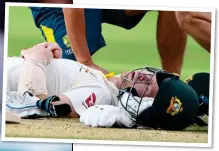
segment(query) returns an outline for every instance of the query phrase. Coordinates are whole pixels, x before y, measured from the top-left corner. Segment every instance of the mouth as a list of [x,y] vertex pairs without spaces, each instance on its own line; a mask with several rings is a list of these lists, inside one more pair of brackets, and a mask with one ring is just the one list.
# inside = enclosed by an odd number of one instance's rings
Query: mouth
[[135,77],[135,72],[132,72],[131,76],[131,80],[134,81]]

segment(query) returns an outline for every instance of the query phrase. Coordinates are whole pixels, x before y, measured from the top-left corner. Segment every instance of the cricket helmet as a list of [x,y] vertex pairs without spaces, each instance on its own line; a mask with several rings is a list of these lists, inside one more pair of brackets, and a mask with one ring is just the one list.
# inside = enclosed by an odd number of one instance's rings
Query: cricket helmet
[[185,83],[186,83],[192,87],[196,92],[199,100],[199,107],[196,119],[195,118],[195,123],[201,126],[208,126],[208,125],[203,119],[204,115],[207,115],[208,117],[209,109],[209,94],[210,74],[205,72],[200,72],[188,77],[185,81]]
[[[131,114],[136,123],[136,125],[140,125],[145,127],[149,127],[157,129],[157,128],[169,130],[181,130],[187,127],[193,123],[198,111],[198,105],[199,107],[198,99],[197,95],[193,88],[184,82],[179,79],[179,75],[173,74],[161,69],[158,69],[150,67],[146,67],[144,68],[136,69],[130,72],[124,77],[123,81],[128,80],[132,83],[131,87],[124,89],[122,81],[120,88],[121,89],[119,97],[120,102],[123,108]],[[157,84],[159,88],[156,95],[150,105],[143,109],[141,109],[141,105],[144,104],[145,93],[151,83],[153,78],[156,78]],[[135,86],[140,81],[137,81],[138,77],[133,80],[129,80],[131,79],[126,77],[136,70],[140,71],[139,76],[142,74],[146,74],[152,78],[146,82],[142,82],[144,85],[144,91],[140,94],[136,91]],[[126,94],[126,101],[123,100],[123,95]]]

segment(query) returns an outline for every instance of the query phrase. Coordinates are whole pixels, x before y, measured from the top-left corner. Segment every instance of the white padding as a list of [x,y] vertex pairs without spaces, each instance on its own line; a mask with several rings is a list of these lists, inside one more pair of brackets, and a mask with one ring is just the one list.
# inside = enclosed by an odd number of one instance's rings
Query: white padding
[[23,62],[22,70],[20,76],[18,87],[18,91],[21,93],[24,93],[26,90],[34,95],[39,95],[43,94],[48,95],[46,83],[46,64],[42,62],[36,60],[30,59],[25,59],[24,64]]

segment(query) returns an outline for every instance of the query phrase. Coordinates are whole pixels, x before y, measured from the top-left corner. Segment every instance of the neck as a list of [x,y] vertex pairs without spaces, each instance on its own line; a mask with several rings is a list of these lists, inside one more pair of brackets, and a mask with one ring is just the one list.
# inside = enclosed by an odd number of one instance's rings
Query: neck
[[119,78],[114,76],[115,77],[110,77],[106,79],[111,82],[118,88],[120,87],[120,79]]

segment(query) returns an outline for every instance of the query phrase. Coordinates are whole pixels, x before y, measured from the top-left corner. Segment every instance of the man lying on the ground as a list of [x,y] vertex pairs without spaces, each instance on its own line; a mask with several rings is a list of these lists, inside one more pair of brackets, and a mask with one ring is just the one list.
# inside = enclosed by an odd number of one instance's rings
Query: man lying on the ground
[[86,125],[97,126],[111,127],[115,124],[118,126],[132,127],[137,124],[152,127],[168,129],[183,129],[194,122],[197,113],[198,105],[198,100],[196,92],[188,85],[178,80],[179,76],[158,69],[147,67],[134,70],[130,72],[123,73],[119,76],[108,76],[97,70],[88,67],[72,60],[60,59],[53,59],[53,57],[60,58],[61,54],[61,49],[57,44],[49,43],[43,43],[26,50],[22,51],[23,58],[8,58],[8,63],[7,104],[7,109],[16,113],[25,118],[36,116],[70,117],[75,118],[80,118],[80,121]]

